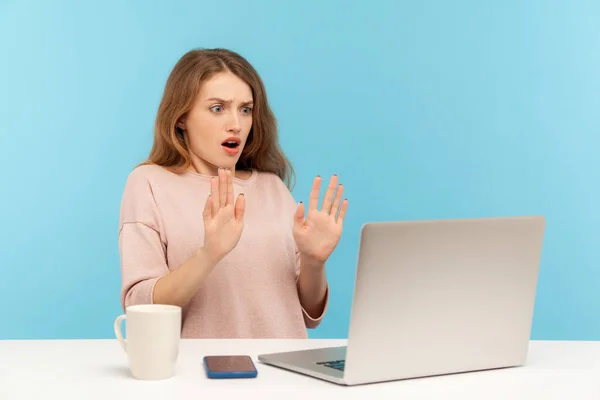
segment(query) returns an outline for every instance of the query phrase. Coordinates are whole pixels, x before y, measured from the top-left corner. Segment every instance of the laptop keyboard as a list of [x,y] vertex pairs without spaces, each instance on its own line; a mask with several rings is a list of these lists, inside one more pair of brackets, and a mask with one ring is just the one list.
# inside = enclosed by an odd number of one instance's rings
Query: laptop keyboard
[[334,360],[336,361],[331,361],[317,362],[318,365],[322,365],[326,367],[333,368],[344,372],[345,360]]

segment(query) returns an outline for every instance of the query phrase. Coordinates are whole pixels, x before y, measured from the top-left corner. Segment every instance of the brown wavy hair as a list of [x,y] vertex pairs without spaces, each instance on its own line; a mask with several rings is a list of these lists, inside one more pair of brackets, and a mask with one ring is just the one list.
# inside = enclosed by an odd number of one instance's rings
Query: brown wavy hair
[[250,86],[253,97],[253,123],[245,146],[236,165],[236,170],[247,170],[254,169],[258,171],[275,173],[291,190],[294,173],[293,167],[279,145],[276,119],[268,103],[265,87],[258,73],[248,61],[236,52],[226,49],[218,48],[214,49],[195,49],[188,52],[181,57],[174,67],[168,78],[158,110],[155,123],[154,140],[148,159],[140,165],[149,164],[159,165],[175,173],[182,173],[192,165],[187,143],[182,131],[176,126],[179,120],[187,114],[193,106],[202,84],[217,73],[229,71],[237,76]]

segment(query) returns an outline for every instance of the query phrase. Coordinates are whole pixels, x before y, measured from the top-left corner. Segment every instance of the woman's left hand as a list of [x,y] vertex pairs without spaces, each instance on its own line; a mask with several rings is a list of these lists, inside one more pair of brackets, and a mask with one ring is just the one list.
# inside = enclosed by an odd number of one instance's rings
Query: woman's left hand
[[319,264],[325,263],[336,247],[340,239],[344,220],[348,206],[348,199],[342,201],[343,185],[338,185],[338,175],[333,175],[330,181],[323,200],[322,207],[318,208],[320,189],[322,179],[319,175],[314,179],[309,201],[308,212],[305,220],[305,210],[304,205],[301,201],[295,213],[294,221],[293,234],[302,259]]

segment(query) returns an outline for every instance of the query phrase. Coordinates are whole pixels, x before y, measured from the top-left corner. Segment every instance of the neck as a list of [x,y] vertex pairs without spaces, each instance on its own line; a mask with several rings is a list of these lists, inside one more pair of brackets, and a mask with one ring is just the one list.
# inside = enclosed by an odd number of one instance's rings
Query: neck
[[[202,160],[193,157],[191,161],[190,169],[195,172],[201,174],[211,176],[218,176],[218,170],[219,166],[213,165]],[[235,172],[235,169],[231,169],[232,175],[233,176]],[[228,166],[220,166],[226,168]]]
[[230,166],[222,165],[224,166],[219,166],[211,164],[197,157],[192,156],[191,164],[189,169],[195,172],[203,175],[214,176],[218,176],[218,167],[226,168],[230,168],[232,177],[236,177],[236,175],[239,175],[239,178],[244,179],[245,176],[244,171],[236,171],[235,165]]

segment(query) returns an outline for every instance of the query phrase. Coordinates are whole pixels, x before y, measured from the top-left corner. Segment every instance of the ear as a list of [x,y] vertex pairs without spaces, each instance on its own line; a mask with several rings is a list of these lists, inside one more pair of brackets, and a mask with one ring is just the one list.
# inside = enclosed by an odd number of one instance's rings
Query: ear
[[183,119],[184,118],[182,118],[177,121],[175,128],[176,135],[181,138],[184,138],[185,136],[185,123]]

